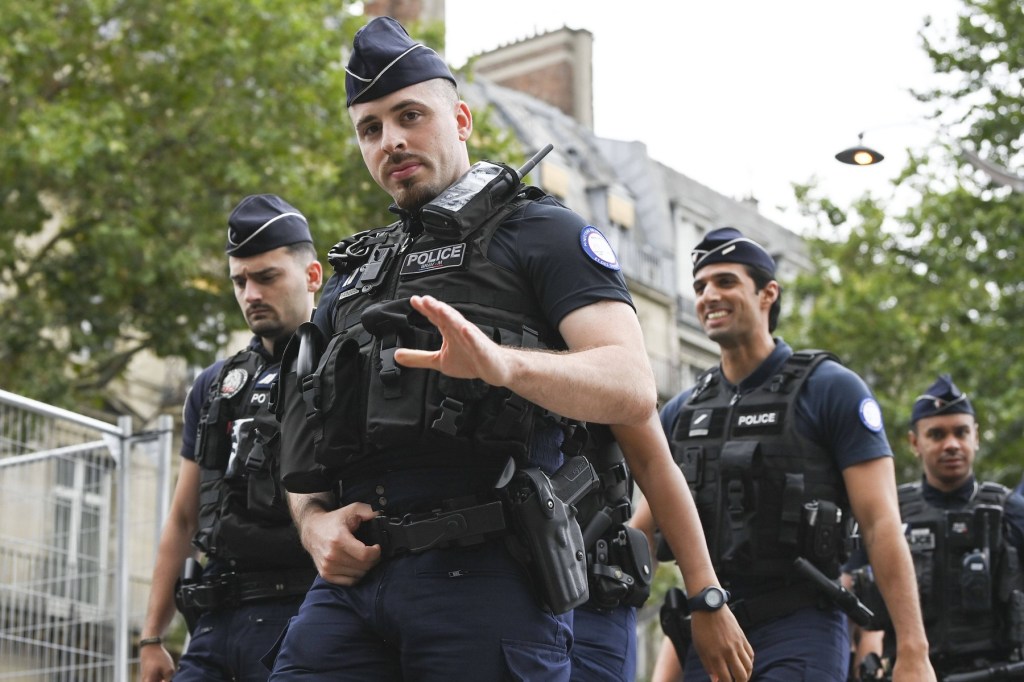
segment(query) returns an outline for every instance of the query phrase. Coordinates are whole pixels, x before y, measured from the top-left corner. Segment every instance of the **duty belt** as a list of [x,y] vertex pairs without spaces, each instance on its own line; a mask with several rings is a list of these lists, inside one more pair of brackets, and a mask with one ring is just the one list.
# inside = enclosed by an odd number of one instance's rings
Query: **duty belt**
[[385,559],[404,553],[418,553],[433,549],[476,544],[505,533],[508,528],[502,502],[495,501],[489,503],[451,510],[419,514],[409,514],[399,517],[378,516],[361,524],[355,534],[358,539],[369,545],[380,544]]
[[245,603],[270,599],[291,597],[306,594],[316,575],[315,569],[294,569],[290,570],[241,573],[230,572],[211,576],[196,583],[180,585],[177,596],[180,607],[205,612],[224,607],[233,608]]
[[812,606],[823,607],[829,603],[810,583],[798,583],[783,588],[748,598],[739,599],[729,605],[742,629],[746,631],[750,628],[756,627],[770,620],[791,614],[800,609]]

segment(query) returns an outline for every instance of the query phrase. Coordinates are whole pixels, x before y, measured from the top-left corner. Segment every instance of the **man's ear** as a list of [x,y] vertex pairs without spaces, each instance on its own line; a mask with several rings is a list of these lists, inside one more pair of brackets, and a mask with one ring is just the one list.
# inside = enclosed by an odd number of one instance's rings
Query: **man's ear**
[[307,290],[314,293],[320,289],[323,282],[323,269],[321,263],[315,259],[307,267]]
[[460,100],[457,105],[455,111],[459,140],[465,142],[469,138],[473,128],[473,122],[471,110],[465,102]]
[[917,443],[918,435],[914,429],[910,429],[908,432],[908,442],[915,457],[915,458],[920,459],[920,455],[917,448]]

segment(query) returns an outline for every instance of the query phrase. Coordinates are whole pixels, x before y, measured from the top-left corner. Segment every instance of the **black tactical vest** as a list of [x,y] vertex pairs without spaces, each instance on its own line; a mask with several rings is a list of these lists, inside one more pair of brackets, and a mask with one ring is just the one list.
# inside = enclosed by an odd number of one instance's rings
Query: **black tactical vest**
[[846,551],[850,513],[841,474],[831,454],[799,433],[795,414],[802,384],[821,361],[836,357],[821,351],[798,351],[788,358],[778,373],[754,390],[741,395],[727,391],[718,366],[700,375],[695,389],[683,405],[671,437],[672,451],[693,493],[716,572],[725,579],[735,576],[786,579],[793,575],[793,561],[801,555],[835,578]]
[[[345,283],[334,310],[333,337],[328,341],[313,374],[301,380],[306,422],[296,427],[311,435],[311,447],[296,446],[313,453],[315,461],[290,461],[284,480],[290,491],[315,490],[319,480],[339,477],[361,467],[397,466],[414,461],[483,459],[492,461],[497,473],[510,456],[523,465],[539,426],[550,430],[560,419],[506,389],[490,386],[482,381],[453,379],[434,371],[401,367],[393,358],[399,347],[433,350],[441,348],[441,333],[408,303],[413,294],[429,294],[452,306],[500,345],[542,349],[565,349],[565,343],[545,318],[530,282],[521,274],[496,265],[486,257],[489,243],[504,218],[541,194],[530,188],[462,240],[454,242],[429,235],[410,219],[350,237],[332,249],[330,261]],[[286,368],[282,401],[295,400],[288,395],[292,372]]]
[[901,513],[915,567],[923,616],[932,657],[940,661],[946,657],[995,654],[1001,658],[1021,642],[1022,582],[1016,549],[1004,541],[1003,506],[1011,490],[994,482],[979,483],[974,496],[963,508],[943,509],[928,504],[923,497],[920,483],[903,484],[898,489]]
[[200,489],[198,530],[192,543],[209,556],[226,561],[240,571],[313,566],[311,560],[302,547],[288,511],[284,490],[279,481],[280,441],[276,420],[268,408],[270,382],[257,386],[258,379],[276,374],[277,369],[254,350],[245,350],[228,359],[211,386],[200,416],[196,445],[195,459],[200,468]]

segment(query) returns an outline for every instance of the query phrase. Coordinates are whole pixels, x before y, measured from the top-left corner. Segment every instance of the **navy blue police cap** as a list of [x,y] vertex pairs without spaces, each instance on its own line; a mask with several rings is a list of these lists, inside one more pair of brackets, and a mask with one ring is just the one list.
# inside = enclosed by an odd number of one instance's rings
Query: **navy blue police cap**
[[353,41],[353,50],[346,69],[346,106],[374,100],[411,85],[442,77],[456,84],[455,79],[445,61],[433,50],[420,43],[413,41],[402,25],[391,17],[381,16],[373,19],[357,31]]
[[694,277],[702,267],[716,263],[740,263],[758,267],[775,276],[776,264],[773,258],[760,244],[746,237],[737,229],[730,227],[724,227],[710,231],[691,253]]
[[930,386],[925,393],[916,398],[912,410],[911,424],[916,423],[919,419],[934,416],[961,413],[975,415],[974,410],[966,394],[961,391],[953,382],[949,374],[943,374],[938,377],[937,381]]
[[306,218],[294,207],[276,195],[268,194],[246,196],[232,211],[228,220],[228,234],[225,250],[228,256],[248,257],[281,247],[301,242],[313,243]]

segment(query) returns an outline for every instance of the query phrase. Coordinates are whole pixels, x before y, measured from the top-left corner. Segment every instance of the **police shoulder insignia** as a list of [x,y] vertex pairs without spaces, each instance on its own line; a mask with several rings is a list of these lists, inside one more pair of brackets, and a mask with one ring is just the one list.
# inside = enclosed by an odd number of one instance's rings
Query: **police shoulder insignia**
[[609,269],[617,271],[621,269],[613,249],[607,239],[597,228],[588,225],[580,232],[580,241],[582,249],[592,260]]
[[229,398],[238,393],[245,385],[248,379],[248,373],[245,369],[239,368],[233,368],[225,376],[220,386],[220,395],[224,397]]
[[873,432],[880,432],[883,427],[882,413],[879,404],[873,398],[867,398],[861,401],[859,408],[859,413],[860,419],[864,426]]

